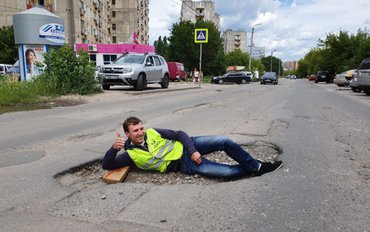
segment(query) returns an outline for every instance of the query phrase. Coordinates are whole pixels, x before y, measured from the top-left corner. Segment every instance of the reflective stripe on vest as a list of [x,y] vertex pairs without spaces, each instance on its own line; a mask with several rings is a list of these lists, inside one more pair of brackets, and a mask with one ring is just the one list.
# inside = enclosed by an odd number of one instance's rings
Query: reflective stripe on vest
[[149,168],[150,164],[151,166],[155,160],[156,159],[160,159],[160,160],[156,166],[154,166],[154,169],[156,169],[163,163],[164,159],[163,158],[165,157],[162,157],[163,153],[168,146],[168,148],[167,153],[163,155],[165,155],[165,156],[170,152],[172,151],[174,146],[174,142],[166,139],[165,145],[160,149],[158,153],[147,162],[148,163],[141,167],[144,169],[145,169]]
[[148,151],[138,148],[128,149],[127,151],[130,157],[134,162],[136,166],[142,169],[147,170],[154,170],[162,172],[166,171],[167,167],[172,160],[176,160],[181,158],[183,150],[183,146],[180,142],[166,139],[162,138],[158,132],[151,128],[146,130],[146,142],[148,146]]

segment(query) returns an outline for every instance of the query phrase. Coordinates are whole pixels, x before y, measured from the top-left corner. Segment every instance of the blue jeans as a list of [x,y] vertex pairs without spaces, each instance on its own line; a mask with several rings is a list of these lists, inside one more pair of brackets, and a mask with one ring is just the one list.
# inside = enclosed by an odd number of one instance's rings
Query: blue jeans
[[260,162],[255,159],[247,152],[241,148],[239,144],[236,143],[232,140],[225,136],[199,136],[195,137],[192,137],[194,143],[197,150],[201,155],[205,155],[217,151],[225,151],[228,156],[229,156],[240,164],[235,165],[231,165],[218,163],[210,161],[202,157],[202,161],[199,165],[191,160],[191,155],[185,148],[181,160],[181,172],[188,174],[197,174],[210,177],[226,178],[230,178],[239,177],[250,175],[254,172],[257,171],[260,164]]

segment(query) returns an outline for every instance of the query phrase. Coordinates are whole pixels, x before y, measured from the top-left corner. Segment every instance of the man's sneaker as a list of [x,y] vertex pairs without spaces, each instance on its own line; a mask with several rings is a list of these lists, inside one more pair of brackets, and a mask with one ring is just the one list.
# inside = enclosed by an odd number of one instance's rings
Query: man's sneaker
[[271,172],[278,169],[283,166],[282,161],[277,161],[275,162],[261,162],[261,166],[259,170],[253,174],[256,176],[260,176],[266,173]]

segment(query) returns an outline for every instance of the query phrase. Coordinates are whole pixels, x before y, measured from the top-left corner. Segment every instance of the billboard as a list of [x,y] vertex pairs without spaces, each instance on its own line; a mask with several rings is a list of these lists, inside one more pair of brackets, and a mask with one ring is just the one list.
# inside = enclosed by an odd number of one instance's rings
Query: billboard
[[44,69],[45,69],[44,58],[44,53],[48,52],[48,48],[47,45],[20,45],[19,49],[20,65],[21,79],[22,81],[35,79],[38,75],[42,74]]
[[60,46],[64,44],[65,40],[64,23],[63,19],[53,14],[42,8],[35,7],[30,9],[13,15],[14,34],[15,40],[15,44],[40,44],[53,45]]
[[21,79],[23,81],[34,79],[44,71],[44,53],[48,51],[48,46],[62,46],[65,41],[64,23],[63,19],[42,8],[34,7],[25,11],[17,13],[13,15],[14,37],[15,42],[18,46],[18,51]]

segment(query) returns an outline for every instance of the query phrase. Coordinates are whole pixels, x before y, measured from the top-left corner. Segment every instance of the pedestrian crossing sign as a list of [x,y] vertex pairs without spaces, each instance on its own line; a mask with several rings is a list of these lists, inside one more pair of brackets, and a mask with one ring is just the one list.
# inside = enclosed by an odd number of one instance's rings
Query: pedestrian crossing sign
[[203,28],[199,29],[195,29],[194,38],[195,43],[208,43],[208,28]]

